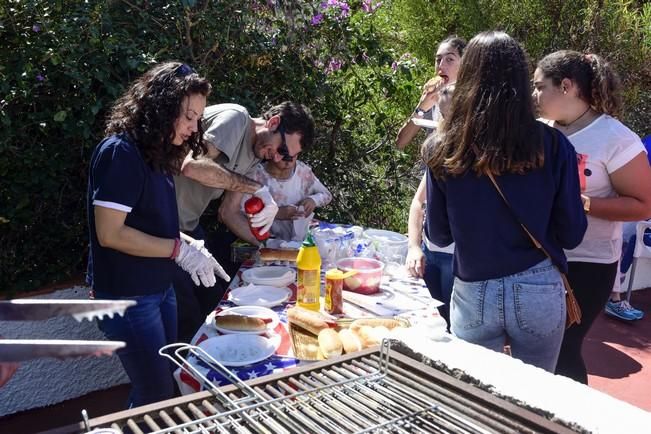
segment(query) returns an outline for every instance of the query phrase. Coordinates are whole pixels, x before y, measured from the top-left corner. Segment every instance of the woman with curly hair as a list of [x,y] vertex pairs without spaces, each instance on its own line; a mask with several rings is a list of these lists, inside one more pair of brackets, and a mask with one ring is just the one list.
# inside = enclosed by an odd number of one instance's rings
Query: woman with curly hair
[[[588,222],[588,228],[581,244],[566,253],[569,264],[568,278],[582,311],[582,321],[566,330],[560,354],[556,373],[587,384],[587,372],[581,353],[582,343],[598,314],[608,301],[616,280],[622,243],[622,221],[635,221],[651,218],[651,172],[644,147],[639,137],[616,118],[621,112],[621,86],[617,75],[608,62],[596,54],[585,54],[567,49],[546,55],[538,64],[534,76],[534,99],[545,122],[562,132],[570,140],[577,152],[581,191]],[[635,319],[644,312],[632,308],[627,301],[613,301],[607,303],[607,309],[621,317]]]
[[[575,248],[580,243],[586,228],[586,220],[581,203],[575,153],[568,139],[534,118],[526,54],[517,41],[505,33],[494,31],[477,34],[469,43],[464,53],[449,114],[444,121],[441,142],[428,152],[426,233],[429,239],[440,247],[456,242],[453,267],[455,277],[450,312],[452,333],[463,339],[501,352],[508,338],[513,356],[535,366],[554,372],[566,323],[565,290],[560,272],[568,271],[563,248]],[[544,249],[535,245],[523,227],[528,230]]]
[[113,107],[106,128],[106,138],[95,148],[90,161],[88,188],[88,214],[90,238],[89,277],[96,299],[128,299],[137,301],[137,305],[127,310],[123,318],[118,316],[100,321],[100,328],[110,340],[126,341],[127,347],[118,351],[118,355],[131,381],[132,389],[129,399],[129,407],[138,406],[172,397],[175,391],[169,362],[157,354],[160,347],[176,341],[177,325],[176,300],[172,283],[177,266],[188,272],[196,283],[211,287],[216,282],[215,273],[228,280],[226,273],[202,245],[189,238],[180,239],[178,216],[173,175],[178,174],[184,157],[189,152],[206,151],[202,141],[201,120],[211,85],[187,65],[176,62],[169,62],[155,66],[134,82]]

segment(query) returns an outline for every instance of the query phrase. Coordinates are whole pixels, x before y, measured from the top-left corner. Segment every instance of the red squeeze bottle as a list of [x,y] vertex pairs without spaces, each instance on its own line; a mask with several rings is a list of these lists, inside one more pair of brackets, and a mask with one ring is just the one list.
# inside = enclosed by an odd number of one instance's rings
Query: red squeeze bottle
[[[264,203],[259,197],[253,196],[245,202],[244,207],[245,213],[249,215],[254,215],[260,212],[264,207]],[[251,226],[250,221],[249,222],[250,229],[255,238],[259,241],[263,241],[269,238],[270,234],[269,231],[263,234],[260,233],[261,227],[257,228]]]

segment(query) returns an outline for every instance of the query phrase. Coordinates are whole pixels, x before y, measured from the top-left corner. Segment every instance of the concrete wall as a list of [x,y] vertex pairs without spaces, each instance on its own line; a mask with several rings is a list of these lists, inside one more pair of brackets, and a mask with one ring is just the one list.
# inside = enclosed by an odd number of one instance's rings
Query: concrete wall
[[[0,416],[11,414],[21,411],[50,405],[81,396],[93,391],[101,390],[129,382],[127,377],[117,356],[102,356],[60,360],[49,358],[38,359],[23,363],[14,376],[4,387],[0,388]],[[7,338],[20,339],[38,338],[43,339],[61,339],[106,340],[96,324],[85,319],[81,324],[69,316],[53,318],[46,321],[20,321],[16,322],[0,321],[0,334]],[[88,299],[88,289],[84,287],[74,287],[33,298]]]

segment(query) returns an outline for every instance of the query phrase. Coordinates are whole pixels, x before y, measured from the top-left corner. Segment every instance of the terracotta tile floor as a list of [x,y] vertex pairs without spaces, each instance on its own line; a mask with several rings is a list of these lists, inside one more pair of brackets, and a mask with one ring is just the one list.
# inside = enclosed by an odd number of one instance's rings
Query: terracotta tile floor
[[584,343],[583,352],[589,375],[589,385],[610,395],[651,412],[651,394],[648,389],[651,384],[651,288],[640,291],[635,291],[632,296],[631,304],[646,313],[645,317],[641,320],[630,323],[617,320],[603,314],[598,318]]
[[[633,323],[626,323],[611,318],[602,313],[596,321],[584,345],[583,353],[588,366],[590,386],[646,410],[651,412],[651,394],[648,389],[651,382],[651,289],[633,292],[632,304],[646,312],[646,318]],[[81,420],[80,414],[81,408],[86,408],[92,418],[121,410],[126,401],[129,387],[125,385],[94,393],[49,407],[23,412],[0,419],[0,432],[27,434],[75,423]]]

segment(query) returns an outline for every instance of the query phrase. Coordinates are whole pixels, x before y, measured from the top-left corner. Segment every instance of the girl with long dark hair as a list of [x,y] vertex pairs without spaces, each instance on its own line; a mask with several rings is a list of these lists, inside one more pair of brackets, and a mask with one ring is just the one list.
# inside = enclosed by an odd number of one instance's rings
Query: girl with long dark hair
[[[508,339],[514,357],[549,371],[555,368],[566,321],[565,291],[560,273],[568,270],[563,248],[574,248],[582,239],[587,224],[580,197],[575,151],[565,137],[535,119],[532,106],[527,58],[519,43],[504,32],[491,31],[478,34],[469,43],[464,52],[449,115],[443,123],[441,142],[425,153],[428,165],[426,233],[429,239],[440,247],[456,242],[453,271],[455,276],[451,305],[451,330],[458,337],[500,352]],[[534,245],[521,224],[540,242],[551,258]],[[488,175],[493,176],[508,203],[501,197]]]

